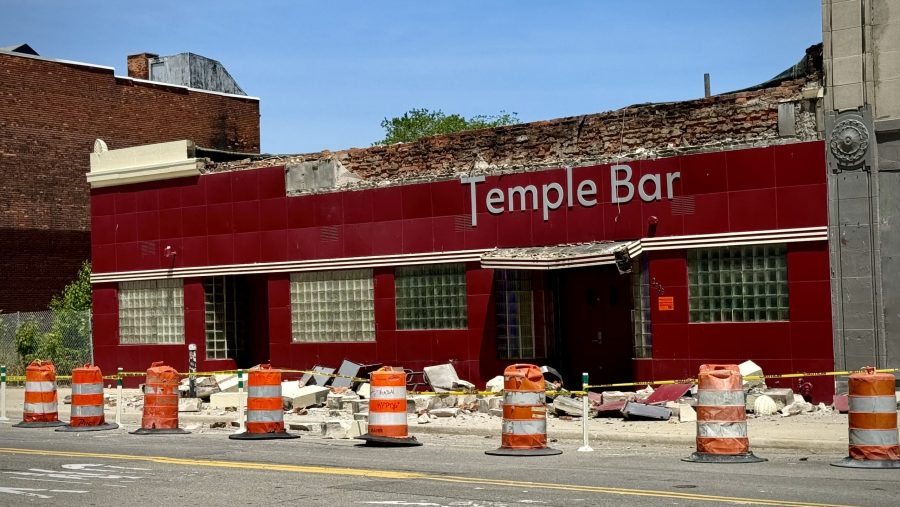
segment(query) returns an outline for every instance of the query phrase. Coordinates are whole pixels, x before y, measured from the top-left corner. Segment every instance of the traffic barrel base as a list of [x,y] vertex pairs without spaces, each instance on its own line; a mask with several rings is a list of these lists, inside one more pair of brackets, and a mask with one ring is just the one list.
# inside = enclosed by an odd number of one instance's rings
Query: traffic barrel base
[[545,456],[562,454],[562,450],[547,447],[538,449],[513,449],[501,447],[497,449],[489,451],[485,451],[485,454],[489,455],[504,456]]
[[179,428],[140,428],[133,431],[129,432],[129,434],[138,435],[155,435],[178,434],[189,434],[190,432],[186,430]]
[[755,463],[769,461],[765,458],[756,457],[751,451],[744,454],[732,455],[713,454],[709,453],[694,452],[690,457],[681,459],[686,462],[707,463]]
[[390,437],[375,435],[368,433],[355,438],[365,441],[364,446],[381,447],[404,447],[422,446],[423,444],[417,440],[414,436],[402,437]]
[[900,469],[900,460],[861,460],[848,457],[839,462],[831,463],[832,466],[840,467],[853,468],[898,469]]
[[228,436],[229,439],[238,440],[258,440],[281,439],[291,439],[300,438],[300,435],[291,434],[286,432],[258,433],[254,433],[244,432],[236,434],[232,434]]
[[67,424],[62,421],[37,421],[27,422],[23,421],[16,424],[12,425],[12,427],[21,428],[40,428],[57,427],[64,426]]
[[55,430],[55,431],[60,432],[76,432],[99,431],[111,430],[118,429],[120,425],[113,423],[103,423],[103,424],[92,426],[76,426],[66,425]]

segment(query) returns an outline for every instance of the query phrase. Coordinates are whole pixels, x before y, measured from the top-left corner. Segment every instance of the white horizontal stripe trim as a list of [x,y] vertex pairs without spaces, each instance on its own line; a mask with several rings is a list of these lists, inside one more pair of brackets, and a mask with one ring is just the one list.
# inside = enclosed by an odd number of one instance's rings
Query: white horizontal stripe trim
[[[615,263],[614,254],[595,255],[589,258],[574,258],[540,261],[487,259],[482,261],[481,255],[494,249],[486,249],[376,256],[263,263],[191,267],[169,269],[144,270],[91,274],[91,283],[96,283],[221,275],[315,271],[408,265],[436,264],[450,262],[481,262],[484,268],[516,269],[535,269],[572,268]],[[644,251],[750,245],[757,244],[823,241],[829,239],[827,226],[816,227],[697,235],[644,238],[627,244],[628,252],[634,257]]]
[[36,414],[40,414],[57,413],[57,405],[56,401],[51,403],[24,403],[24,412]]
[[893,395],[888,396],[849,396],[849,411],[863,413],[892,413],[897,411],[897,398]]
[[248,397],[255,398],[281,398],[282,394],[281,385],[273,385],[271,386],[249,386],[248,391]]
[[370,399],[375,400],[387,400],[406,399],[407,395],[406,388],[399,386],[381,386],[379,387],[370,387]]
[[102,406],[98,405],[72,405],[71,415],[74,417],[95,417],[104,415],[104,411]]
[[408,419],[406,412],[371,412],[370,410],[368,417],[368,424],[371,426],[375,425],[382,426],[406,426]]
[[503,420],[502,427],[502,434],[522,435],[546,434],[546,419],[525,420]]
[[351,269],[365,267],[383,267],[407,265],[437,264],[451,262],[477,262],[488,249],[458,251],[435,253],[405,254],[382,256],[328,259],[267,263],[192,267],[182,268],[91,274],[91,283],[95,283],[172,278],[181,278],[201,276],[262,273],[317,271],[340,269]]
[[93,383],[91,384],[72,384],[72,391],[71,391],[73,395],[82,395],[103,394],[103,383]]
[[56,390],[55,383],[50,381],[26,381],[25,386],[25,391],[36,392],[52,392]]
[[545,393],[541,392],[528,392],[504,391],[504,399],[503,401],[504,405],[523,405],[527,406],[540,405],[544,404]]
[[698,390],[698,406],[745,406],[745,396],[743,391]]
[[724,423],[716,422],[697,422],[697,437],[702,438],[743,438],[747,437],[747,422],[728,422]]
[[889,430],[871,430],[849,429],[849,439],[850,445],[860,445],[885,446],[898,445],[898,430],[896,428]]
[[246,422],[279,422],[283,421],[283,412],[279,410],[248,410]]

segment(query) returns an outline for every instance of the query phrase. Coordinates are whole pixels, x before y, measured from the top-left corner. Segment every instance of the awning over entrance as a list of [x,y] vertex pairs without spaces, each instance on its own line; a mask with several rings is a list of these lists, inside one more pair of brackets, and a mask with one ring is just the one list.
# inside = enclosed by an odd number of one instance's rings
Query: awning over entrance
[[524,269],[547,270],[617,264],[617,259],[623,263],[629,263],[631,258],[639,254],[641,250],[640,240],[636,241],[606,242],[597,242],[536,247],[495,249],[484,253],[481,257],[481,264],[483,268],[500,269]]

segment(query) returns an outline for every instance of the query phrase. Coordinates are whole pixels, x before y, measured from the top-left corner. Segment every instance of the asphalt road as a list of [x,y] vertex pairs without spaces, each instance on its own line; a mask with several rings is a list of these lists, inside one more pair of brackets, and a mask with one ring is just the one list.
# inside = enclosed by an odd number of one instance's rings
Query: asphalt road
[[85,433],[57,433],[49,429],[17,429],[4,424],[0,428],[0,505],[204,505],[397,506],[488,506],[539,505],[543,506],[767,505],[847,505],[896,506],[900,501],[900,470],[858,470],[830,467],[834,455],[765,454],[769,463],[719,465],[686,463],[679,460],[690,454],[690,448],[611,444],[597,445],[592,453],[576,452],[577,442],[555,442],[564,453],[558,456],[519,458],[487,456],[483,452],[498,447],[499,438],[428,435],[419,438],[426,445],[414,448],[368,448],[351,441],[313,438],[275,441],[235,441],[227,439],[227,432],[162,436],[133,436],[121,430]]

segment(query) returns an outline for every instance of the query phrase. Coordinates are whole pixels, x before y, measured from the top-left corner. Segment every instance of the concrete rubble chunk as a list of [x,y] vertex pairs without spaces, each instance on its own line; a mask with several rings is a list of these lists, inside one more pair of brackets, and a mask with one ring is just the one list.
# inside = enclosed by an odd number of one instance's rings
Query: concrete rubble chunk
[[417,423],[420,424],[427,424],[431,422],[430,417],[426,414],[422,414],[417,417]]
[[557,396],[553,401],[552,406],[557,415],[565,415],[581,417],[583,414],[583,410],[582,401],[571,397],[563,396]]
[[[230,374],[225,374],[221,375],[215,375],[215,378],[219,391],[224,393],[237,392],[238,388],[238,379],[236,375]],[[244,378],[245,386],[247,381],[246,374],[245,372]]]
[[763,416],[768,415],[772,415],[778,412],[778,407],[776,402],[770,397],[766,395],[758,395],[754,401],[753,411],[755,414]]
[[349,438],[349,434],[351,430],[352,421],[340,419],[331,419],[325,421],[324,433],[323,434],[324,438],[341,439]]
[[368,399],[370,397],[371,387],[370,383],[362,383],[356,388],[356,392],[359,397]]
[[415,412],[420,412],[428,410],[431,402],[432,397],[428,396],[420,395],[415,395],[407,398],[407,403],[408,409],[411,404],[414,408]]
[[454,380],[451,387],[455,390],[459,390],[468,392],[476,390],[476,386],[472,383],[464,380]]
[[212,409],[224,410],[229,409],[237,409],[239,402],[243,397],[244,406],[246,407],[247,393],[227,392],[221,392],[211,395],[210,399],[209,408]]
[[672,414],[671,410],[667,408],[653,405],[648,405],[636,402],[626,402],[625,406],[621,410],[622,414],[629,419],[669,420]]
[[361,420],[352,420],[350,426],[348,433],[347,438],[357,438],[367,433],[368,429],[367,421]]
[[781,409],[780,413],[784,417],[796,415],[808,412],[813,412],[816,410],[816,406],[810,403],[806,402],[801,399],[790,404]]
[[327,387],[312,385],[305,386],[296,388],[292,387],[289,394],[285,394],[284,388],[282,392],[284,397],[290,397],[293,408],[305,408],[319,406],[326,402],[326,398],[330,391]]
[[503,412],[502,408],[491,408],[489,412],[491,416],[497,417],[501,417],[503,416]]
[[368,415],[369,415],[368,411],[364,411],[366,412],[357,412],[353,413],[353,419],[355,420],[368,421]]
[[486,384],[486,391],[494,392],[498,393],[503,391],[505,382],[503,376],[497,376],[489,380]]
[[499,396],[493,397],[488,399],[489,405],[489,410],[494,411],[492,410],[502,409],[503,402],[503,398]]
[[460,413],[460,408],[441,408],[439,409],[430,410],[429,413],[430,414],[437,417],[457,417]]
[[298,431],[304,431],[314,435],[324,435],[324,430],[325,424],[321,422],[286,422],[288,429]]
[[447,363],[439,365],[424,367],[423,370],[430,385],[435,392],[445,392],[453,390],[454,383],[460,380],[456,371],[452,364]]
[[691,405],[683,403],[679,403],[678,406],[678,418],[679,422],[683,423],[690,422],[697,422],[697,415],[695,409]]
[[757,387],[766,388],[765,378],[746,380],[747,377],[763,377],[764,374],[762,368],[752,361],[748,360],[739,365],[739,369],[742,376],[745,380],[743,380],[743,387],[745,391]]
[[178,404],[178,412],[199,412],[202,407],[202,400],[198,398],[180,398]]
[[771,388],[766,390],[762,393],[769,397],[776,402],[779,410],[788,405],[794,402],[795,398],[794,392],[789,388]]
[[602,394],[602,402],[603,404],[621,401],[630,401],[635,399],[635,392],[609,391],[603,391]]

